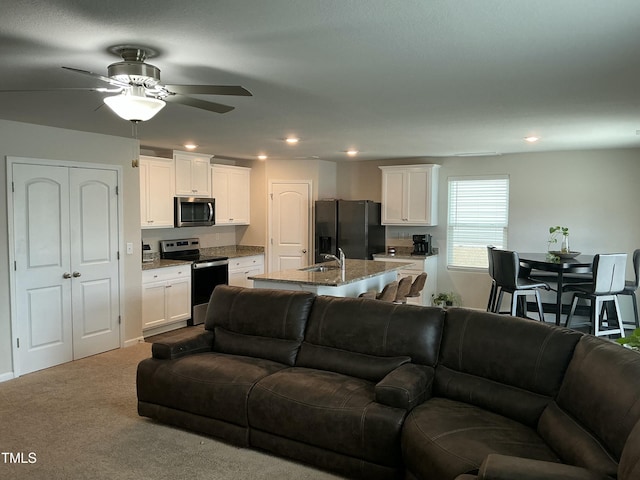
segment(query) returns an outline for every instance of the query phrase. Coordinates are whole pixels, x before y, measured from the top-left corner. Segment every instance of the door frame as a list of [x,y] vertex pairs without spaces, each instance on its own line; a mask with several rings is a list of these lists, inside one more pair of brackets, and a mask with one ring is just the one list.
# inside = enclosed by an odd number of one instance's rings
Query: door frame
[[271,256],[272,250],[271,248],[273,236],[273,186],[277,184],[299,184],[307,186],[309,195],[309,203],[308,208],[309,216],[307,238],[307,252],[312,255],[313,223],[313,204],[314,200],[313,195],[313,181],[308,179],[302,180],[286,180],[270,179],[268,183],[268,194],[267,239],[265,251],[265,272],[271,272]]
[[6,183],[7,206],[9,265],[8,263],[9,276],[11,331],[11,346],[13,379],[21,375],[20,357],[17,351],[18,320],[15,307],[17,303],[15,268],[11,268],[16,263],[15,252],[14,213],[13,192],[13,177],[12,172],[14,164],[24,164],[103,170],[111,170],[116,172],[118,185],[117,205],[118,251],[118,280],[119,284],[118,293],[119,297],[118,304],[120,321],[119,328],[119,339],[120,349],[124,344],[125,321],[122,315],[124,308],[124,271],[120,252],[124,252],[123,209],[122,195],[123,175],[123,169],[121,165],[71,161],[26,157],[6,156]]

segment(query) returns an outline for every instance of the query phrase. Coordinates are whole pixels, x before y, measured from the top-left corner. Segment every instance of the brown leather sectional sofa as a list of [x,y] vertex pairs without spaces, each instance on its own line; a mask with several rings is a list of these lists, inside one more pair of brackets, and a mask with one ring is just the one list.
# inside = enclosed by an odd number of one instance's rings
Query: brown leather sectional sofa
[[315,296],[305,292],[290,292],[218,286],[211,297],[204,332],[153,344],[152,357],[139,363],[137,382],[139,415],[218,437],[239,445],[260,448],[354,478],[430,480],[505,479],[640,479],[640,355],[605,340],[533,321],[464,309],[446,309],[388,304],[374,300]]

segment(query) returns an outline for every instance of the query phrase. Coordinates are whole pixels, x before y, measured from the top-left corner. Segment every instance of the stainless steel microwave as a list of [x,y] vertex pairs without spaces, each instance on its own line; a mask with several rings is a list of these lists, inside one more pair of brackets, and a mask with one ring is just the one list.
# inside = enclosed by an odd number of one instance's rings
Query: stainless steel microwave
[[215,198],[180,197],[174,197],[174,227],[202,226],[210,226],[215,225]]

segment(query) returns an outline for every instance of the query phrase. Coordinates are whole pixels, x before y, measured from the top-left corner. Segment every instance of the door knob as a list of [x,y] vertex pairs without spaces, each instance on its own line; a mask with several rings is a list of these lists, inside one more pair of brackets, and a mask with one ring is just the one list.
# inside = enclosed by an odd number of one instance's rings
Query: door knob
[[76,271],[74,271],[72,275],[72,276],[76,278],[81,276],[81,273]]
[[72,275],[70,273],[66,272],[62,275],[64,279],[68,279],[71,278]]
[[306,254],[308,252],[306,251],[308,250],[304,249],[303,248],[302,253]]

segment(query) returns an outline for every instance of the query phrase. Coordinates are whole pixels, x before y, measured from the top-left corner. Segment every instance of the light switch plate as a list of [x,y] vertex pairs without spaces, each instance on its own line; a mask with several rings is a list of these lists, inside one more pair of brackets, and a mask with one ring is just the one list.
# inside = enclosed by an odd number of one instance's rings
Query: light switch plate
[[126,253],[130,255],[133,254],[133,243],[127,243],[126,246]]

